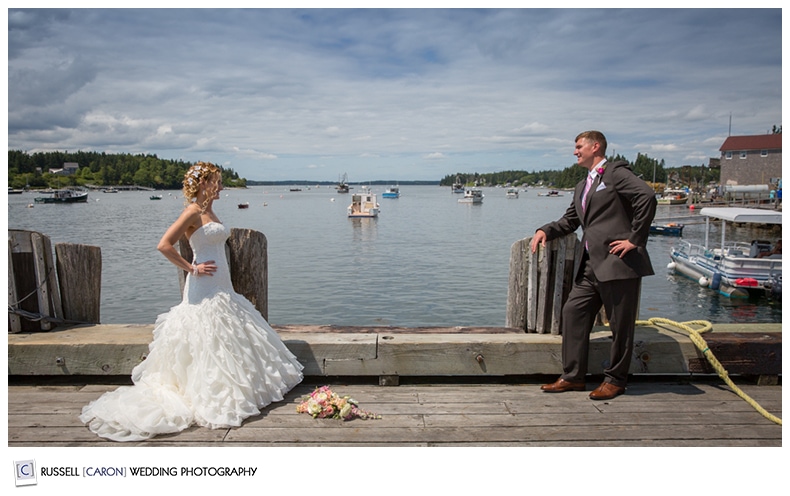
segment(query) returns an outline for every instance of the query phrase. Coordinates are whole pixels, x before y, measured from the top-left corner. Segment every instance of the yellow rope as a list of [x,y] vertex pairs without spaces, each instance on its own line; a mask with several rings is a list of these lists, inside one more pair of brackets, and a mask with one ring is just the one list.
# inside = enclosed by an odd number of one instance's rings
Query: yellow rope
[[[636,325],[668,324],[688,332],[689,338],[707,359],[717,373],[734,392],[748,403],[763,416],[775,423],[782,425],[782,420],[768,412],[733,383],[727,372],[722,365],[710,350],[706,342],[700,335],[711,330],[713,326],[710,322],[702,320],[688,321],[682,323],[663,318],[655,317],[645,321],[637,321]],[[690,326],[693,325],[702,326],[701,328],[695,329]]]

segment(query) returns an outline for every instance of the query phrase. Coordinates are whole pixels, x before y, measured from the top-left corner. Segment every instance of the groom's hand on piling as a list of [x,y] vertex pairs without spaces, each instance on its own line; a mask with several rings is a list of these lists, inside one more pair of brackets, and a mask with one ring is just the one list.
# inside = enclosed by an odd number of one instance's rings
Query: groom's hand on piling
[[545,247],[546,239],[546,235],[544,231],[538,230],[533,237],[530,246],[532,253],[536,251],[538,244]]

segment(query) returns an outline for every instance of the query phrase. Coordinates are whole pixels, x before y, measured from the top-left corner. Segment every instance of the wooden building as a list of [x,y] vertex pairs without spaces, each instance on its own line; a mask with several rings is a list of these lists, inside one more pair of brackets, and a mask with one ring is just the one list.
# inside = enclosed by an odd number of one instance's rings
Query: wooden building
[[776,189],[776,185],[782,174],[782,133],[744,136],[731,136],[726,139],[720,148],[721,156],[720,161],[721,171],[720,182],[723,187],[739,185],[768,185],[770,189]]

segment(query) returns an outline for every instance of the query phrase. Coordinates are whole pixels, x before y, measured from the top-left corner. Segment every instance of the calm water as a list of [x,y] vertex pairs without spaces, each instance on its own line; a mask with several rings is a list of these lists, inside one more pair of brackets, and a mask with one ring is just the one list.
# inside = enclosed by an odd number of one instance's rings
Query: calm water
[[[276,324],[385,325],[412,326],[500,326],[505,324],[510,245],[532,234],[537,227],[562,215],[570,201],[567,193],[561,198],[538,197],[537,190],[522,192],[519,199],[507,199],[503,188],[487,188],[483,205],[458,204],[459,195],[437,186],[405,186],[399,199],[381,199],[382,187],[373,187],[382,207],[379,219],[348,219],[345,212],[351,197],[326,186],[291,193],[287,187],[253,187],[246,190],[224,190],[214,209],[226,226],[256,229],[267,236],[269,248],[269,320]],[[168,226],[176,219],[183,207],[179,192],[165,192],[162,201],[150,201],[148,192],[90,193],[87,205],[27,205],[33,203],[34,193],[8,196],[8,228],[32,230],[47,234],[53,242],[80,243],[102,247],[102,323],[148,323],[180,301],[177,271],[154,247]],[[672,237],[651,237],[648,247],[657,275],[644,279],[640,318],[663,317],[679,321],[704,319],[714,322],[781,322],[781,304],[732,300],[700,287],[694,281],[666,274]],[[780,231],[728,227],[728,239],[774,239],[780,237]],[[659,207],[658,218],[688,216],[686,207]],[[704,239],[704,224],[686,225],[684,239]],[[249,209],[237,209],[239,202],[250,202]],[[720,239],[718,228],[712,230],[712,240]]]

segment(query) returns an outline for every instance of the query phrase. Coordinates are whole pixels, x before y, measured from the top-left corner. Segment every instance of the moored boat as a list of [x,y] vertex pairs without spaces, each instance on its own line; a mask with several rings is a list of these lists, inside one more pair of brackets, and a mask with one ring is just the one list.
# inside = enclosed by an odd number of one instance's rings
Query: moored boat
[[367,188],[363,187],[361,192],[352,195],[352,202],[347,209],[349,218],[374,218],[378,216],[380,209],[376,195],[370,192]]
[[538,196],[547,197],[561,197],[563,196],[559,191],[555,190],[550,190],[547,192],[540,192],[539,191]]
[[675,236],[682,236],[682,233],[684,226],[683,224],[675,223],[668,223],[666,224],[652,224],[650,227],[650,234],[660,235]]
[[349,186],[347,182],[347,173],[344,173],[339,179],[336,189],[338,193],[349,193]]
[[452,193],[456,193],[463,194],[465,191],[465,187],[463,183],[461,181],[460,176],[456,176],[455,182],[453,184],[452,189]]
[[55,190],[50,197],[38,197],[33,200],[37,203],[86,203],[88,199],[88,192],[81,192],[68,189],[64,189],[62,190]]
[[400,195],[399,188],[400,187],[394,186],[387,188],[383,194],[382,192],[382,197],[385,198],[399,198]]
[[242,202],[244,203],[239,203],[238,206],[239,209],[245,209],[249,208],[249,202]]
[[481,190],[477,188],[467,188],[464,192],[464,197],[457,200],[459,203],[463,203],[482,204],[484,196]]
[[519,192],[517,188],[509,188],[506,193],[506,197],[509,199],[517,199],[519,195]]
[[161,200],[163,197],[163,195],[159,194],[161,195],[152,195],[148,198],[151,200]]
[[[717,291],[721,294],[733,298],[743,298],[765,296],[781,298],[781,276],[782,266],[780,253],[767,254],[770,248],[766,243],[755,240],[750,243],[742,242],[729,242],[725,239],[726,221],[732,222],[762,224],[781,224],[782,216],[781,212],[762,209],[720,207],[722,208],[703,208],[700,212],[706,219],[706,232],[704,245],[682,241],[671,248],[669,269],[697,281],[700,285]],[[709,248],[708,236],[711,218],[722,220],[720,248]]]
[[677,205],[686,204],[688,201],[688,194],[685,190],[677,189],[666,189],[661,196],[657,198],[657,203],[660,205]]

